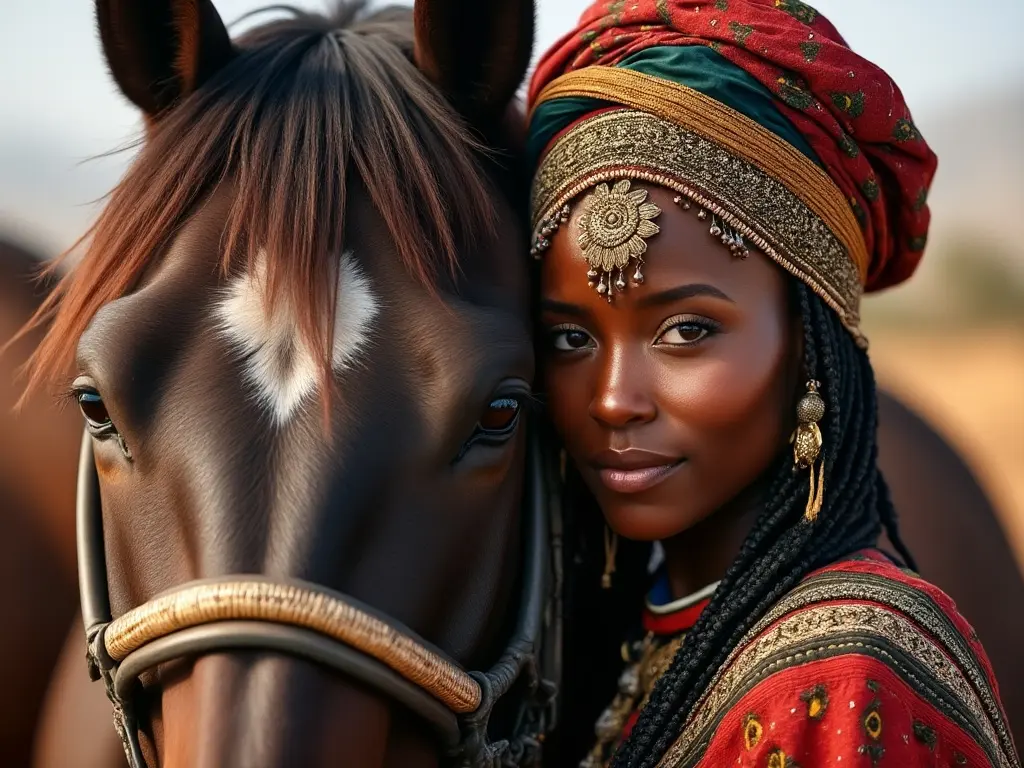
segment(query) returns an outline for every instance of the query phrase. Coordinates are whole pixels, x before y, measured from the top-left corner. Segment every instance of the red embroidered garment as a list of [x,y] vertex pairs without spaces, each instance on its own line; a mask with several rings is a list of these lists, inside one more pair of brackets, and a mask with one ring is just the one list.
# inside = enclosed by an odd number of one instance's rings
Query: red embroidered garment
[[[662,762],[662,766],[793,768],[824,766],[889,766],[896,768],[1019,765],[989,662],[973,631],[944,593],[872,550],[811,574],[776,605],[729,658]],[[648,608],[644,616],[645,640],[633,644],[619,684],[619,693],[597,723],[597,744],[581,765],[590,768],[607,765],[615,748],[627,737],[658,677],[663,674],[708,599],[703,595],[670,611]]]
[[576,29],[562,38],[541,60],[531,83],[529,99],[532,104],[543,87],[561,74],[594,65],[614,65],[631,54],[657,46],[707,45],[761,82],[779,98],[779,108],[805,138],[850,203],[860,223],[872,259],[865,288],[868,292],[893,285],[911,276],[921,257],[930,217],[925,198],[938,161],[917,130],[899,88],[883,70],[851,51],[832,24],[812,7],[794,0],[602,0],[586,9]]
[[771,611],[725,665],[663,762],[664,766],[765,766],[772,768],[824,766],[1015,766],[1020,764],[1003,713],[990,664],[972,629],[943,592],[873,552],[813,573]]
[[867,657],[856,657],[812,662],[780,672],[742,698],[722,721],[699,766],[764,766],[786,768],[832,765],[925,766],[987,766],[991,764],[983,749],[962,729],[941,714],[898,675],[881,662]]

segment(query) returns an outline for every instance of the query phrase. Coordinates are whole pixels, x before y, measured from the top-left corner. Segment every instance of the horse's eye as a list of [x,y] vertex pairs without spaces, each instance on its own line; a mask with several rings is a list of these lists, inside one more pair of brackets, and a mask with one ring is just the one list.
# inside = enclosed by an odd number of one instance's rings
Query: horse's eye
[[521,404],[516,398],[502,397],[490,402],[481,416],[479,423],[480,431],[488,435],[500,435],[511,431],[516,425],[521,408]]
[[521,399],[514,397],[502,396],[491,400],[481,414],[472,435],[462,446],[453,463],[461,461],[472,448],[477,445],[499,446],[505,443],[515,434],[523,404]]
[[82,391],[77,394],[77,399],[83,415],[91,427],[95,429],[102,429],[110,427],[112,423],[106,407],[100,395],[93,391]]

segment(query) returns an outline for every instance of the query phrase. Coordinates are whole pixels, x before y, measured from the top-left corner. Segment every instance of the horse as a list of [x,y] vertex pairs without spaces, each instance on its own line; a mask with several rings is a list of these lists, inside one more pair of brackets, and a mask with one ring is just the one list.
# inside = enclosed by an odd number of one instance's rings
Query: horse
[[521,117],[514,100],[533,51],[534,3],[418,0],[413,8],[371,12],[345,1],[329,16],[291,10],[232,39],[210,0],[96,0],[99,35],[113,79],[144,116],[141,150],[87,236],[85,254],[35,315],[52,323],[34,358],[29,386],[70,368],[69,396],[85,418],[78,488],[78,567],[90,673],[103,682],[130,765],[300,765],[433,766],[446,757],[466,765],[535,764],[549,723],[555,682],[540,642],[553,599],[546,461],[528,442],[534,366],[527,262],[522,255],[525,186],[512,161]]
[[[0,409],[0,547],[0,579],[9,586],[0,595],[0,612],[4,617],[4,631],[0,633],[0,656],[19,660],[10,667],[6,682],[8,704],[0,708],[0,765],[28,765],[32,749],[33,732],[45,698],[48,678],[59,656],[67,628],[76,613],[77,603],[73,524],[70,512],[74,505],[77,437],[81,430],[80,418],[72,411],[59,412],[45,394],[29,398],[18,417],[10,407],[18,398],[16,371],[39,341],[39,331],[17,343],[1,361],[0,398],[9,405]],[[34,280],[44,261],[42,255],[8,238],[0,238],[0,345],[13,336],[37,308],[53,282]]]
[[1024,577],[993,503],[956,449],[920,415],[886,389],[879,388],[879,462],[897,511],[901,535],[914,555],[919,572],[953,598],[959,611],[968,619],[989,655],[1000,689],[1001,698],[1017,743],[1024,743],[1024,660],[1019,652],[1024,638],[1024,613],[1012,607],[1024,605]]

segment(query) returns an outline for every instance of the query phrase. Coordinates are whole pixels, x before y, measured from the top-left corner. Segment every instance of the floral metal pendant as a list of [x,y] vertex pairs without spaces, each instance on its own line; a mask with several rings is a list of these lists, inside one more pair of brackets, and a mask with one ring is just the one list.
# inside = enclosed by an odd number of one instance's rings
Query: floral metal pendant
[[583,202],[583,212],[580,218],[578,243],[589,266],[588,279],[597,291],[611,300],[615,289],[622,291],[626,288],[625,269],[631,260],[637,259],[636,270],[632,277],[634,285],[643,283],[642,258],[647,249],[646,239],[660,232],[659,226],[652,221],[662,212],[658,206],[646,201],[648,194],[644,189],[630,190],[630,180],[619,180],[611,189],[606,183],[598,184]]

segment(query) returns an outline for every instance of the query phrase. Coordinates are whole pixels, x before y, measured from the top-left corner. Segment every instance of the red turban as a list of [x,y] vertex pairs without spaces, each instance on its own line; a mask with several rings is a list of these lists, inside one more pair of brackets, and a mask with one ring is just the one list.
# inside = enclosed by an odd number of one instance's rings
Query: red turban
[[531,84],[529,102],[534,103],[542,88],[560,75],[593,65],[615,65],[625,57],[656,46],[707,45],[768,88],[778,101],[777,108],[806,140],[824,168],[848,200],[861,227],[870,257],[865,290],[878,290],[900,282],[912,274],[922,255],[930,218],[926,198],[938,161],[916,128],[899,88],[884,71],[852,51],[829,21],[810,6],[794,0],[600,0],[584,11],[577,29],[566,35],[542,58]]

